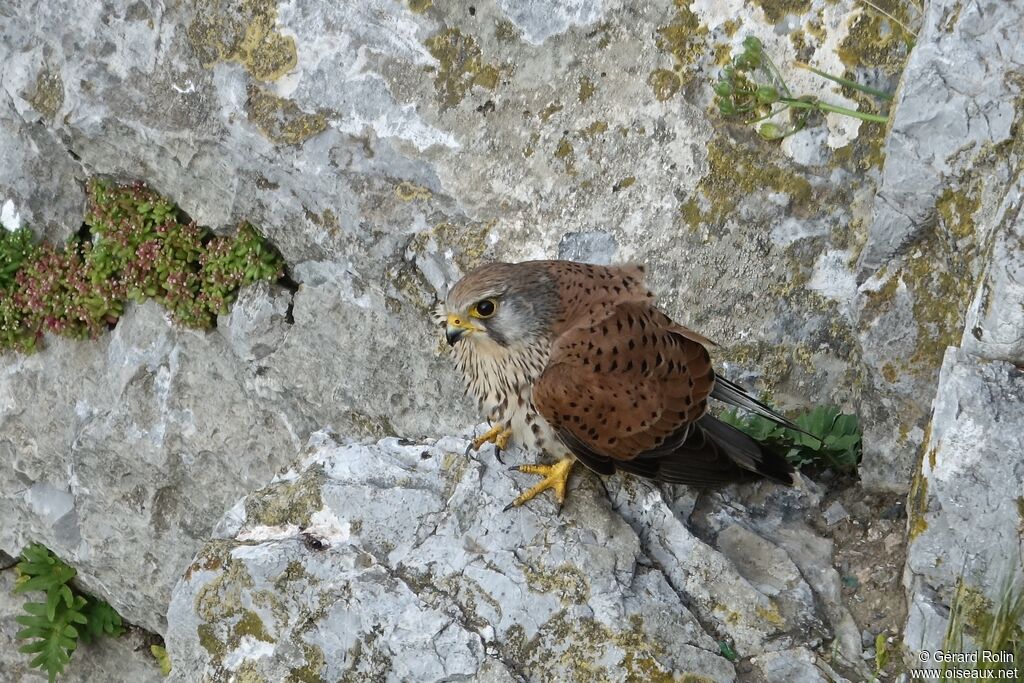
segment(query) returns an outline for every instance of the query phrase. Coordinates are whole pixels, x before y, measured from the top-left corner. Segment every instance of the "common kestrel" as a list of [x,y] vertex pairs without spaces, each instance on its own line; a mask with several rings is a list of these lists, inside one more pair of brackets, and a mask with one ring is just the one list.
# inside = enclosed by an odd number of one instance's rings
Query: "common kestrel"
[[761,448],[755,440],[708,413],[708,397],[744,408],[792,428],[800,428],[713,371],[708,348],[713,342],[673,321],[655,306],[654,297],[645,285],[642,265],[602,266],[562,261],[487,264],[469,273],[452,288],[438,311],[467,389],[493,427],[473,444],[476,449],[491,441],[502,449],[511,441],[559,458],[554,465],[520,465],[519,471],[543,476],[542,481],[519,496],[509,507],[522,504],[550,488],[560,504],[564,502],[568,477],[575,459],[603,476],[621,471],[665,482],[708,487],[763,477],[789,486],[793,481],[793,469],[782,457]]

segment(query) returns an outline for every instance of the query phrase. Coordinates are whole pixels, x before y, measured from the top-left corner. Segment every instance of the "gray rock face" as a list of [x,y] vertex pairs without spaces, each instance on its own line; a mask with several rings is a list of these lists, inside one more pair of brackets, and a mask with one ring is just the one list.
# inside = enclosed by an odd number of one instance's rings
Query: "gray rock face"
[[[824,540],[791,521],[793,513],[816,501],[815,496],[767,486],[729,495],[729,505],[714,504],[699,516],[713,531],[718,549],[687,531],[693,494],[674,499],[637,480],[609,480],[611,500],[592,477],[579,473],[561,514],[544,498],[508,513],[500,510],[526,483],[495,462],[490,452],[465,457],[468,440],[449,438],[423,444],[386,439],[375,445],[340,445],[323,432],[313,436],[299,463],[238,503],[217,527],[216,537],[199,552],[173,592],[166,638],[177,681],[252,675],[278,681],[301,672],[335,681],[379,676],[389,680],[565,680],[585,666],[595,680],[645,680],[661,674],[696,674],[718,682],[734,680],[734,667],[718,650],[724,639],[744,658],[817,642],[831,635],[831,615],[818,613],[820,578],[835,574],[824,557],[805,549]],[[753,529],[734,510],[743,505],[789,512],[763,517]],[[805,648],[802,656],[811,665],[818,655]]]
[[935,218],[935,205],[941,194],[993,147],[1010,139],[1017,114],[1013,100],[1020,94],[1020,83],[1013,82],[1024,66],[1024,45],[1014,38],[1023,17],[1021,8],[1014,3],[982,0],[963,4],[942,1],[928,3],[916,47],[907,63],[892,121],[881,186],[876,194],[871,229],[859,260],[861,280],[885,265],[913,239],[929,229]]
[[[865,430],[864,483],[872,488],[905,492],[924,443],[939,367],[946,347],[960,343],[966,316],[971,320],[965,345],[986,357],[1007,359],[1019,352],[1022,324],[1020,305],[1019,171],[1023,150],[1012,140],[1013,125],[1020,125],[1019,97],[1024,69],[1024,46],[1013,37],[1024,20],[1024,8],[1015,2],[929,2],[917,46],[908,62],[893,112],[881,187],[875,196],[869,232],[859,260],[859,293],[854,302],[868,388],[860,405]],[[1003,318],[992,317],[996,305],[1003,311]]]
[[[156,303],[131,309],[109,337],[88,345],[53,338],[43,354],[11,358],[0,376],[0,467],[4,481],[18,491],[0,499],[0,547],[14,556],[30,541],[40,541],[77,569],[85,588],[107,599],[128,621],[161,632],[170,590],[213,520],[240,494],[266,480],[295,449],[284,420],[246,396],[241,371],[219,336],[174,328]],[[196,481],[206,482],[199,496]],[[130,413],[117,407],[130,404]]]
[[970,591],[997,604],[1006,580],[1020,574],[1020,557],[1024,549],[1020,533],[1020,501],[1024,499],[1024,459],[1004,455],[1024,453],[1024,372],[1006,362],[985,362],[953,347],[946,355],[935,400],[932,431],[911,498],[910,533],[905,579],[910,607],[904,641],[912,651],[939,648],[951,600],[960,576]]
[[983,274],[980,287],[968,313],[961,347],[973,355],[990,360],[1003,360],[1020,366],[1024,364],[1024,215],[1021,211],[1024,180],[1018,176],[999,209],[989,265]]

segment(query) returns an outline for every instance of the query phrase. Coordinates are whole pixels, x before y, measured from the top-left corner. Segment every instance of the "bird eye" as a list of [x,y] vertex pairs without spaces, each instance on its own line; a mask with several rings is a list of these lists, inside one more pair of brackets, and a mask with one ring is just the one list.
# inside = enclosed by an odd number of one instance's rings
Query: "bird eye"
[[470,312],[474,317],[481,318],[489,318],[495,314],[497,307],[496,302],[492,299],[486,299],[478,302],[473,306]]

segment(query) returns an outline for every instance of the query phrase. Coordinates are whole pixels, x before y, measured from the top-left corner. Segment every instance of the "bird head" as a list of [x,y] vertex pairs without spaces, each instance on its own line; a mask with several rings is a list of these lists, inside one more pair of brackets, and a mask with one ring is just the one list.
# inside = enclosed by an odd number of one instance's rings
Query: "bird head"
[[438,306],[437,317],[445,326],[446,339],[453,347],[456,343],[493,344],[505,348],[521,343],[532,344],[548,335],[557,302],[555,284],[549,274],[527,264],[494,263],[481,266],[464,277],[450,290],[444,303]]

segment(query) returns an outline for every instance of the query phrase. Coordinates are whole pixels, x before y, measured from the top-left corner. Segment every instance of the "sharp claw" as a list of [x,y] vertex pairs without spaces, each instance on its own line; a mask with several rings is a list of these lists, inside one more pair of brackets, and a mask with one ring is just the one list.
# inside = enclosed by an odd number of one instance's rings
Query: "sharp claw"
[[509,471],[519,471],[520,467],[521,466],[513,466],[506,469]]
[[501,512],[507,512],[513,508],[515,507],[514,501],[513,503],[510,503],[503,508]]

